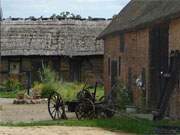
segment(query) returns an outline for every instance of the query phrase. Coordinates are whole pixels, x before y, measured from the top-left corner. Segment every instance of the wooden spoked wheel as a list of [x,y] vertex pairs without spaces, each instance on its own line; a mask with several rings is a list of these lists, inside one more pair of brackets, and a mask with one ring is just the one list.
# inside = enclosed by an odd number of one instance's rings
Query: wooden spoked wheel
[[95,118],[95,108],[94,104],[91,100],[87,99],[82,99],[82,101],[81,99],[79,103],[76,107],[75,112],[77,119],[81,120],[84,119],[91,119]]
[[65,119],[66,118],[65,111],[65,106],[63,101],[61,95],[56,92],[54,92],[49,96],[48,101],[48,110],[50,115],[53,120]]

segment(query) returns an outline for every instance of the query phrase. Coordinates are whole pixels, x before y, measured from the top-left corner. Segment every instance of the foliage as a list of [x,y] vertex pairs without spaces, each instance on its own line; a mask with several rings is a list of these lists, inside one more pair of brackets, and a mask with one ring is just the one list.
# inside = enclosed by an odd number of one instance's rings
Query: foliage
[[117,103],[118,106],[120,110],[121,110],[125,109],[127,105],[131,105],[133,104],[132,97],[132,93],[128,90],[126,88],[121,82],[117,82],[116,85],[115,84],[112,90],[112,98],[113,96],[115,101],[113,102]]
[[58,78],[55,72],[49,67],[44,67],[43,65],[43,69],[40,73],[41,81],[42,82],[38,84],[38,83],[35,84],[33,89],[40,92],[41,93],[41,97],[45,98],[49,97],[50,94],[54,91],[58,89],[59,83]]
[[0,98],[16,98],[16,96],[18,92],[19,91],[1,91],[0,89]]
[[[39,83],[35,83],[33,89],[33,91],[37,91],[37,93],[40,92],[40,95],[43,97],[48,97],[49,94],[53,91],[57,91],[62,96],[64,101],[68,101],[75,100],[76,98],[77,93],[82,89],[84,85],[83,83],[73,82],[60,82],[58,83],[54,83],[50,85],[49,84]],[[97,92],[96,97],[99,98],[104,95],[104,87],[102,86],[100,86],[97,88]],[[93,92],[92,90],[91,92]]]
[[25,95],[26,92],[22,90],[20,91],[18,91],[16,97],[18,99],[24,99]]
[[3,83],[3,88],[4,86],[5,91],[19,91],[24,89],[23,86],[18,80],[14,79],[10,79],[8,80]]
[[[77,97],[76,96],[79,91],[83,88],[85,84],[76,82],[72,83],[66,82],[62,82],[59,87],[59,89],[57,89],[57,92],[60,93],[64,100],[67,101],[76,100]],[[97,89],[96,97],[99,98],[104,95],[104,88],[101,86],[100,85]],[[94,92],[93,89],[90,89],[90,92]]]
[[[58,77],[57,77],[55,72],[49,67],[43,67],[43,69],[40,73],[41,78],[41,82],[38,82],[34,83],[33,90],[34,93],[40,93],[41,95],[41,97],[45,98],[49,97],[50,93],[53,93],[51,92],[56,91],[61,94],[61,95],[65,101],[75,100],[76,98],[77,93],[84,87],[84,85],[83,83],[73,82],[72,83],[68,82],[63,82],[59,81]],[[97,89],[97,98],[99,98],[104,95],[104,88],[101,86],[100,85]]]
[[75,15],[75,14],[68,11],[64,11],[66,12],[62,12],[58,15],[54,14],[50,17],[51,19],[55,18],[60,19],[81,19],[81,16],[79,15]]
[[54,71],[49,67],[47,65],[47,67],[43,65],[43,68],[41,72],[40,71],[41,82],[44,83],[53,83],[58,81],[58,77]]
[[104,128],[109,130],[113,130],[117,131],[118,130],[130,133],[143,134],[151,134],[153,130],[154,126],[155,127],[153,122],[148,120],[140,119],[134,119],[127,117],[114,117],[116,118],[108,119],[103,119],[85,120],[70,120],[52,121],[43,121],[28,123],[7,124],[0,124],[2,126],[49,126],[53,125],[68,126],[80,126],[91,127],[95,127]]

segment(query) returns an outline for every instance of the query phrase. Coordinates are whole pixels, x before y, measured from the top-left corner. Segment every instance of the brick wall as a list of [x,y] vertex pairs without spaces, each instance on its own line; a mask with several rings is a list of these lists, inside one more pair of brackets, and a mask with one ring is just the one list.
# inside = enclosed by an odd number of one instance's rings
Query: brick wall
[[[137,32],[133,32],[126,34],[126,47],[127,45],[126,54],[126,59],[127,63],[125,64],[126,68],[126,82],[128,82],[128,68],[131,68],[132,72],[132,88],[134,96],[134,100],[136,105],[140,105],[141,103],[141,96],[147,96],[148,92],[147,93],[148,87],[147,83],[148,81],[148,69],[149,57],[148,53],[149,45],[149,30],[147,29],[143,30],[141,30]],[[135,83],[137,78],[141,75],[142,75],[143,69],[144,67],[145,73],[145,88],[143,91],[142,89],[137,87],[136,83]]]
[[125,48],[124,52],[120,52],[120,35],[116,35],[107,37],[105,40],[105,45],[104,64],[104,78],[105,88],[106,92],[110,90],[111,84],[111,76],[108,72],[108,59],[113,60],[117,60],[117,62],[120,56],[121,58],[121,75],[119,76],[119,80],[123,81],[127,86],[128,84],[128,69],[131,68],[132,72],[132,86],[131,86],[133,91],[134,99],[135,104],[139,105],[141,100],[140,96],[143,92],[136,86],[135,82],[138,76],[141,75],[143,68],[145,68],[146,74],[146,85],[148,81],[148,56],[149,36],[149,31],[150,30],[146,29],[145,30],[141,30],[137,32],[132,32],[125,34]]

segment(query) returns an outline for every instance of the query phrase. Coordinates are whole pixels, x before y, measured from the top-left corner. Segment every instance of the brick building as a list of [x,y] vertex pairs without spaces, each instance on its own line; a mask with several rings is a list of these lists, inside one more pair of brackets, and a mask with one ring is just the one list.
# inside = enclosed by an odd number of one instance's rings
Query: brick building
[[[104,55],[104,77],[106,93],[110,90],[114,83],[117,78],[125,83],[125,84],[129,90],[133,91],[133,98],[136,105],[141,105],[141,97],[145,97],[148,108],[152,110],[156,107],[161,96],[162,91],[161,72],[166,72],[168,67],[169,57],[169,53],[173,50],[180,50],[180,0],[158,0],[154,1],[150,0],[131,0],[118,15],[114,17],[112,21],[108,26],[98,37],[98,39],[103,39],[104,41],[105,54]],[[175,92],[171,96],[170,113],[172,117],[180,118],[180,89],[176,88]],[[138,86],[138,80],[141,80],[141,87]]]
[[96,36],[107,26],[109,21],[103,20],[96,21],[80,20],[69,20],[48,20],[44,21],[40,20],[35,21],[29,20],[26,21],[22,20],[13,21],[11,20],[4,20],[1,25],[1,44],[2,66],[0,73],[1,77],[0,82],[1,83],[10,77],[16,78],[26,83],[29,77],[32,82],[39,80],[39,72],[42,68],[42,63],[45,65],[50,65],[55,70],[62,80],[69,81],[84,81],[86,80],[92,83],[97,79],[103,78],[103,53],[104,55],[103,41],[96,41]]

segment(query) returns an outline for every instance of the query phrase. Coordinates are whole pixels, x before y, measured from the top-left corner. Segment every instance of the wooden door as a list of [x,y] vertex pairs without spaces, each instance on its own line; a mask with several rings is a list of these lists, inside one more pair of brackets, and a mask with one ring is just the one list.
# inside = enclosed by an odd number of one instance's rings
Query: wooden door
[[168,40],[169,34],[168,35],[169,29],[169,25],[167,24],[163,24],[161,25],[155,26],[151,29],[150,34],[150,47],[149,51],[150,61],[150,98],[151,105],[156,106],[161,96],[161,93],[163,93],[163,88],[162,90],[163,82],[161,73],[163,73],[167,72],[168,66],[168,48],[169,48],[168,44]]

